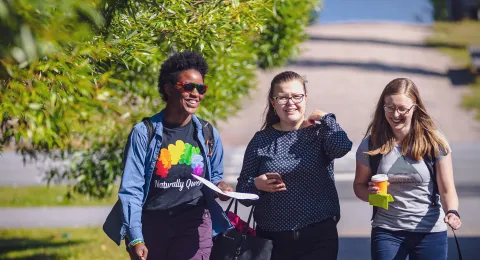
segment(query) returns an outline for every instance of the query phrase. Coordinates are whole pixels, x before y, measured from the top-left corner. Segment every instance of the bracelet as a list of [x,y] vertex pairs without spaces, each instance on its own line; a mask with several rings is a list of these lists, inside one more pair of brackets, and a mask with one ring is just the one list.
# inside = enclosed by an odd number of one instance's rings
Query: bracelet
[[143,239],[136,239],[132,241],[131,241],[128,246],[128,248],[131,248],[138,244],[143,243],[144,245],[144,243]]
[[447,214],[451,213],[455,215],[459,218],[460,218],[460,216],[457,210],[448,210],[446,214],[449,215]]

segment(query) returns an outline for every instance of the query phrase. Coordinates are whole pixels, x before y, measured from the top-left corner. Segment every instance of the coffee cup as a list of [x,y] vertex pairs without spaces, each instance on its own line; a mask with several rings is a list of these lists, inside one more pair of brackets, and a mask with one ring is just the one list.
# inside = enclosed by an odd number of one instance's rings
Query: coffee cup
[[377,174],[373,176],[372,176],[371,180],[374,185],[375,186],[379,188],[379,193],[382,194],[387,194],[388,186],[388,176],[385,174]]

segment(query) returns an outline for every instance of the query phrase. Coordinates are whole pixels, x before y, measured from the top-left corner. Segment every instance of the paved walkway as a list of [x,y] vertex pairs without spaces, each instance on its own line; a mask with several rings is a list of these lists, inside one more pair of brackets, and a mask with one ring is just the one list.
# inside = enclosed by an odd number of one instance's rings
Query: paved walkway
[[250,99],[245,100],[241,111],[226,122],[219,124],[220,131],[224,145],[234,147],[245,146],[256,131],[260,129],[263,113],[267,100],[266,98],[271,79],[278,73],[285,70],[292,70],[306,76],[308,83],[308,93],[307,114],[316,108],[335,113],[339,122],[347,132],[350,138],[357,144],[361,141],[381,92],[387,83],[396,77],[410,77],[418,86],[427,109],[438,125],[445,133],[451,143],[466,141],[480,140],[480,124],[473,120],[473,115],[460,108],[461,96],[465,91],[465,87],[457,86],[453,87],[447,75],[454,66],[450,58],[424,46],[423,39],[431,33],[427,26],[398,24],[354,24],[314,25],[308,29],[310,40],[301,45],[302,55],[286,67],[258,74],[258,89],[252,92]]

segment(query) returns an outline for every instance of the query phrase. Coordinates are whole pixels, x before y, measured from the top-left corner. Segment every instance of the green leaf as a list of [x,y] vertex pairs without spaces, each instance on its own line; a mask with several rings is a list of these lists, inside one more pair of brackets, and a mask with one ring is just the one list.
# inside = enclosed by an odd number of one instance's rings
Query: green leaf
[[32,103],[28,104],[28,107],[33,110],[40,110],[42,108],[42,104],[36,103]]

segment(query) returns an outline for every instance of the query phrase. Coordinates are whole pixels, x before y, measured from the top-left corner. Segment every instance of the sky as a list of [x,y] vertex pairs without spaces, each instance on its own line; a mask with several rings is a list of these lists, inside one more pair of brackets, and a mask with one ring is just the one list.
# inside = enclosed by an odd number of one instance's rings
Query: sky
[[428,0],[323,0],[323,8],[320,14],[319,20],[321,24],[344,22],[363,21],[373,21],[377,22],[384,21],[388,21],[412,23],[421,23],[428,24],[432,23],[432,8]]

